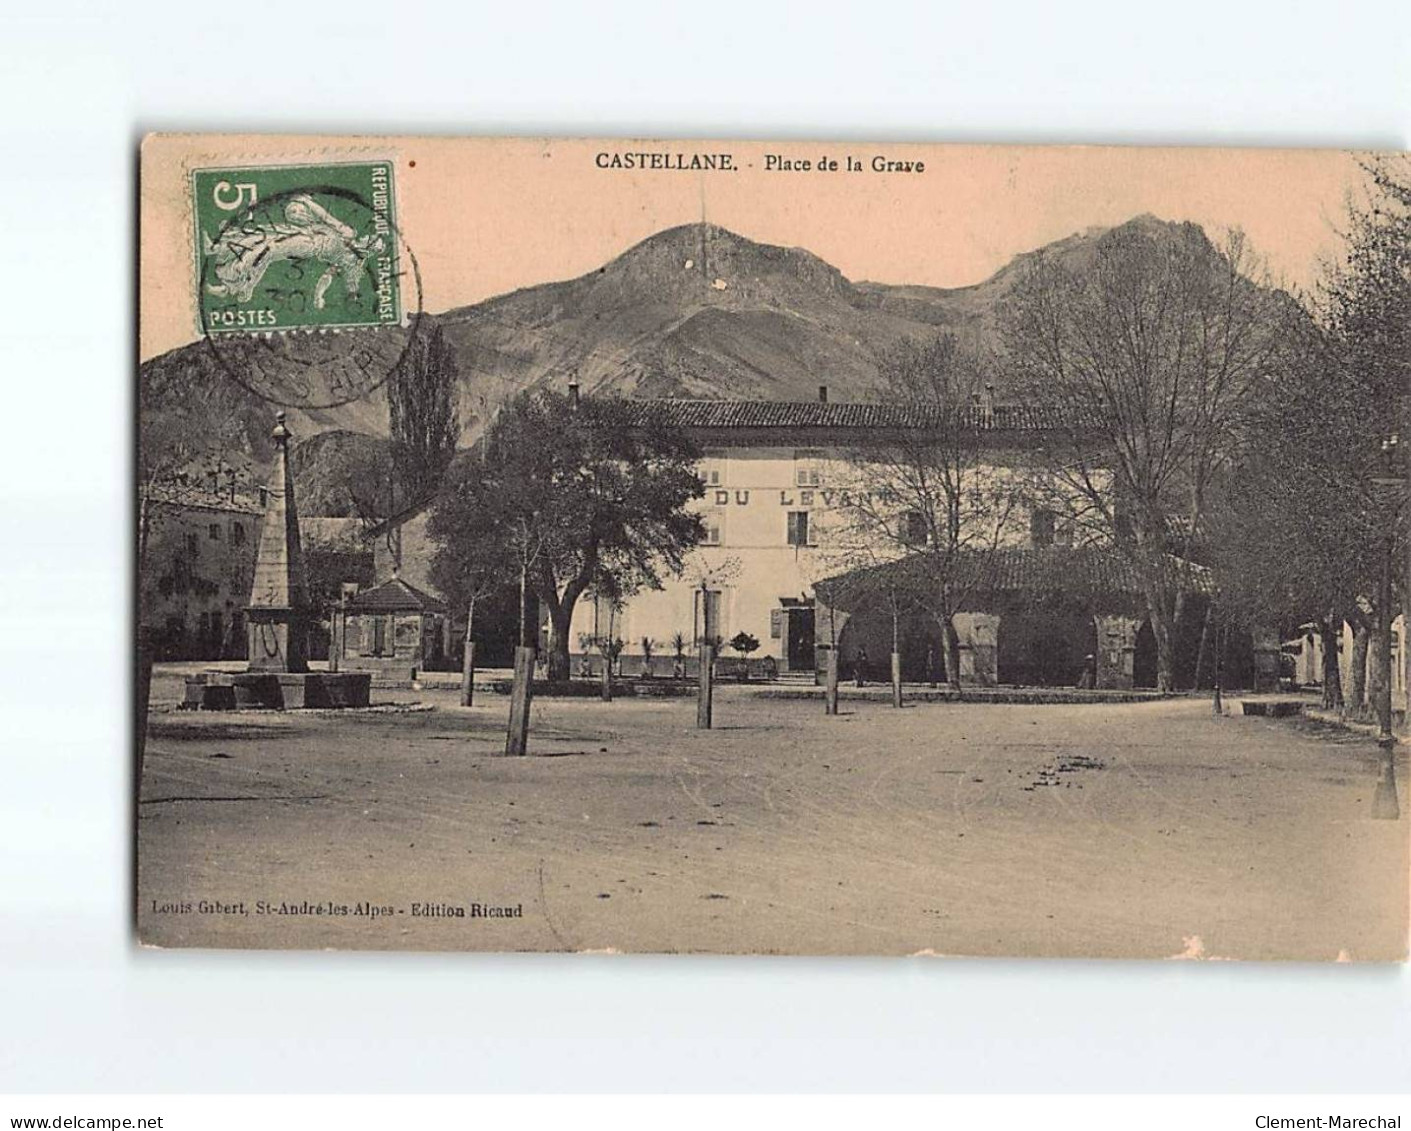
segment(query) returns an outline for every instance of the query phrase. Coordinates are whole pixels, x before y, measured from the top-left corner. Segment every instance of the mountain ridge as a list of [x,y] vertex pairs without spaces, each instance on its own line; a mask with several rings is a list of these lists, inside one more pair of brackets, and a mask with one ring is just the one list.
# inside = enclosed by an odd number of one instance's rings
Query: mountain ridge
[[[574,278],[532,285],[423,318],[421,329],[441,328],[458,361],[461,444],[473,443],[503,403],[522,391],[564,386],[574,378],[586,394],[707,399],[810,400],[825,383],[836,400],[867,400],[876,389],[878,359],[897,342],[949,330],[985,345],[997,342],[997,313],[1024,264],[1042,255],[1080,262],[1106,233],[1125,227],[1180,227],[1144,213],[1112,228],[1091,227],[1017,256],[985,280],[957,289],[848,280],[841,270],[804,248],[767,244],[710,223],[683,224],[653,233],[596,269]],[[163,397],[176,396],[191,382],[222,378],[207,342],[196,342],[154,358],[138,367],[141,411],[159,411]],[[355,433],[386,442],[386,396],[377,388],[355,402],[327,409],[288,409],[290,428],[305,441],[326,432]],[[274,407],[252,392],[242,395],[238,413],[249,458],[258,465],[269,457],[267,421]],[[307,335],[288,339],[289,366],[315,367],[354,340]],[[395,359],[407,334],[402,328],[386,328],[357,338],[383,357]],[[347,452],[348,441],[320,446],[330,453]],[[312,458],[304,464],[311,476],[327,478]]]

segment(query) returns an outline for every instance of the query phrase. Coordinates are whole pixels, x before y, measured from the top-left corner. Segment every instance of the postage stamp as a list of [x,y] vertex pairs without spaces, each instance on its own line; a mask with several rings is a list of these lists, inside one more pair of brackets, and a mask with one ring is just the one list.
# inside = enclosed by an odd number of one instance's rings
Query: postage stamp
[[202,331],[208,335],[266,333],[293,330],[397,325],[402,317],[392,164],[376,162],[195,169],[191,175],[194,211],[197,308]]

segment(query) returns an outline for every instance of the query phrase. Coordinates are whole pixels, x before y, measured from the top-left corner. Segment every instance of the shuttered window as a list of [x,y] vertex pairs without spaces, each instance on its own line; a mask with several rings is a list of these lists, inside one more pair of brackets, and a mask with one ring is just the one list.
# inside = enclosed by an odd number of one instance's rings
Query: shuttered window
[[908,511],[902,516],[901,525],[902,540],[907,546],[918,547],[924,547],[927,542],[927,527],[925,515],[918,511]]
[[792,511],[787,513],[787,538],[788,544],[797,547],[807,546],[809,542],[809,511]]

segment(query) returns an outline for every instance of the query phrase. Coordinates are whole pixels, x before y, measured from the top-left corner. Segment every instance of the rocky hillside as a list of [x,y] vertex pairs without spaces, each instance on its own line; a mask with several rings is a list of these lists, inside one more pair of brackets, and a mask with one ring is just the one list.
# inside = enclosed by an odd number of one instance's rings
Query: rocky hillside
[[[824,383],[835,400],[865,399],[876,383],[878,356],[901,338],[929,336],[944,329],[993,341],[997,311],[1027,259],[1043,253],[1076,263],[1091,255],[1104,229],[1091,229],[1024,255],[976,286],[952,289],[848,281],[839,270],[805,250],[761,244],[714,225],[692,224],[659,232],[595,271],[573,280],[541,284],[422,320],[422,330],[439,323],[456,352],[462,381],[460,416],[465,444],[474,441],[501,402],[523,389],[565,386],[574,374],[585,391],[644,397],[812,399]],[[289,410],[289,425],[302,440],[331,432],[369,437],[362,445],[346,439],[310,447],[300,463],[300,477],[319,489],[321,505],[340,511],[333,482],[353,448],[365,459],[387,431],[386,399],[379,389],[338,405],[350,356],[357,351],[367,369],[388,368],[405,346],[405,330],[301,336],[223,348],[219,361],[204,341],[177,349],[140,367],[142,411],[157,411],[202,382],[229,381],[233,368],[245,376],[232,393],[247,455],[256,465],[268,457],[267,438],[273,406],[258,394],[329,407]],[[1128,224],[1158,227],[1164,222],[1143,215]]]

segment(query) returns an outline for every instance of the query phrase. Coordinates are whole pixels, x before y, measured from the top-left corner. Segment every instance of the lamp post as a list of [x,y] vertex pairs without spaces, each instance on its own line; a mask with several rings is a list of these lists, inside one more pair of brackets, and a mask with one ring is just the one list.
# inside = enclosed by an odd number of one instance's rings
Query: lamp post
[[[1372,807],[1372,817],[1379,819],[1398,819],[1400,814],[1395,775],[1395,737],[1392,730],[1391,688],[1392,684],[1391,645],[1393,587],[1392,577],[1397,506],[1385,508],[1383,519],[1385,527],[1377,606],[1380,641],[1379,660],[1378,722],[1379,774]],[[1390,495],[1404,484],[1397,467],[1400,438],[1394,433],[1382,441],[1382,473],[1372,479],[1373,484]]]

